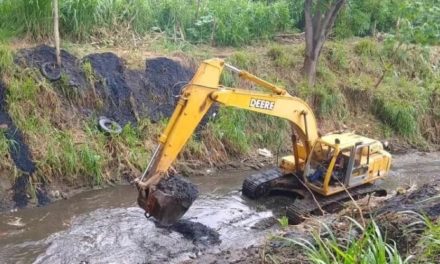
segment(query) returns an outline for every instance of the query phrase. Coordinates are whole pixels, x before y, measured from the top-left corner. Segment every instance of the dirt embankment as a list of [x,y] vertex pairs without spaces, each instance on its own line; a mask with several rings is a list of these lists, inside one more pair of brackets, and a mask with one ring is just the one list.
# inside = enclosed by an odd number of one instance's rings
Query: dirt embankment
[[[57,121],[62,124],[74,121],[78,123],[101,116],[105,116],[116,121],[123,126],[128,123],[135,126],[140,119],[149,118],[152,122],[156,122],[171,115],[178,95],[185,84],[189,82],[194,73],[194,69],[188,68],[175,60],[163,57],[146,59],[144,69],[129,69],[121,58],[112,53],[100,53],[92,54],[80,59],[63,50],[61,54],[62,58],[61,78],[50,82],[55,91],[62,100],[61,104],[69,118]],[[29,179],[39,167],[39,161],[31,151],[32,146],[28,146],[27,131],[21,131],[17,128],[8,112],[7,98],[8,94],[7,84],[0,82],[0,124],[5,131],[6,138],[14,142],[15,147],[9,148],[13,164],[23,175],[11,182],[10,186],[2,186],[1,197],[4,202],[0,204],[0,209],[4,210],[13,207],[25,207],[29,198]],[[15,57],[15,63],[20,66],[19,73],[32,69],[39,74],[43,72],[44,65],[55,62],[55,49],[45,45],[18,51]],[[43,205],[49,202],[52,197],[45,191],[47,184],[44,179],[39,183],[36,190],[39,205]],[[0,177],[13,179],[13,175],[0,175]],[[11,197],[13,197],[14,203],[10,204]],[[57,129],[62,129],[64,125],[60,125]],[[82,100],[76,100],[79,96]]]
[[[28,198],[26,192],[29,181],[28,176],[35,172],[35,164],[32,160],[32,157],[28,147],[25,142],[22,132],[16,127],[7,110],[6,99],[6,86],[0,79],[0,132],[5,134],[6,139],[14,145],[9,148],[10,155],[15,165],[22,173],[15,180],[15,182],[11,182],[11,187],[14,191],[12,195],[12,199],[15,203],[17,207],[23,207],[27,205],[27,200]],[[6,209],[10,199],[10,195],[8,195],[7,189],[0,190],[0,211]],[[40,204],[44,204],[48,202],[44,197],[44,196],[40,189],[36,189],[36,193],[39,200]],[[7,178],[11,178],[11,174],[10,176]]]
[[[363,217],[367,224],[372,218],[380,229],[386,241],[392,245],[395,244],[399,252],[404,256],[414,255],[419,260],[423,245],[419,243],[424,234],[425,227],[423,217],[426,217],[434,223],[440,219],[440,180],[437,179],[431,183],[423,185],[418,188],[409,190],[405,193],[389,197],[374,198],[366,197],[358,201],[356,206],[351,202],[347,202],[343,210],[336,215],[333,215],[309,219],[305,222],[297,226],[291,226],[286,230],[281,232],[280,237],[297,240],[300,238],[304,238],[308,240],[313,244],[312,234],[315,233],[325,240],[329,235],[328,230],[322,227],[323,222],[331,229],[334,236],[343,241],[353,236],[358,236],[362,233],[360,229],[353,227],[353,223],[347,217],[351,217],[361,223],[363,223],[359,213],[359,207],[362,211]],[[269,255],[278,260],[278,263],[308,263],[307,257],[303,249],[284,240],[275,238],[261,248],[255,254],[255,249],[241,257],[239,263],[245,263],[249,259],[261,259]]]
[[[87,109],[82,109],[83,114],[88,115],[92,114],[103,115],[113,119],[122,124],[130,122],[136,123],[138,117],[148,117],[155,121],[171,115],[176,100],[176,96],[180,94],[181,89],[193,76],[194,70],[186,67],[174,60],[164,57],[159,57],[145,60],[145,70],[137,70],[129,69],[121,58],[111,52],[91,54],[79,59],[62,49],[62,72],[66,77],[68,88],[79,91],[89,89],[88,79],[95,75],[92,83],[99,99],[103,101],[102,107],[92,105]],[[55,61],[54,49],[44,45],[39,47],[18,51],[15,62],[25,68],[34,68],[41,69],[42,65]],[[91,63],[93,72],[85,72],[84,63]]]

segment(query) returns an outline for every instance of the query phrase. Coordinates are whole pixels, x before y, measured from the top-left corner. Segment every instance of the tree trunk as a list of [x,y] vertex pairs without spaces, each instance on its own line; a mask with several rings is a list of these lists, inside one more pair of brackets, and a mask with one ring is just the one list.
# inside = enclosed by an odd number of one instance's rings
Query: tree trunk
[[306,54],[303,67],[303,74],[308,79],[308,83],[311,87],[315,84],[318,61],[322,48],[332,29],[338,13],[347,0],[335,0],[329,5],[325,11],[320,8],[313,8],[313,5],[324,5],[318,0],[304,0],[305,30]]
[[61,64],[60,45],[59,24],[58,2],[58,0],[53,0],[53,6],[54,26],[54,36],[56,52],[56,62],[59,68],[60,66],[61,68]]
[[305,56],[303,72],[306,77],[308,78],[308,82],[309,86],[313,86],[315,84],[316,80],[317,62],[317,58],[309,57],[310,56]]

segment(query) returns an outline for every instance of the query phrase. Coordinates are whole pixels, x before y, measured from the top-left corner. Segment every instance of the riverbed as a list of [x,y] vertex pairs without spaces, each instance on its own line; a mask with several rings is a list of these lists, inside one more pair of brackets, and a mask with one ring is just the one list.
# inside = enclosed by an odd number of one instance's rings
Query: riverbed
[[[274,197],[258,202],[246,199],[240,193],[241,183],[245,177],[256,172],[252,170],[229,170],[205,176],[192,177],[191,181],[197,185],[201,194],[194,204],[177,225],[171,228],[160,227],[152,220],[144,217],[142,209],[138,208],[135,202],[137,194],[135,188],[129,185],[85,192],[66,200],[61,200],[41,208],[32,208],[10,213],[3,213],[0,217],[0,263],[169,263],[196,262],[204,256],[239,250],[247,250],[255,245],[261,245],[277,227],[277,217],[283,214],[286,205],[295,200],[288,197]],[[440,178],[440,153],[417,153],[394,156],[392,171],[387,179],[379,183],[391,192],[401,186],[419,185],[430,182],[435,178]]]

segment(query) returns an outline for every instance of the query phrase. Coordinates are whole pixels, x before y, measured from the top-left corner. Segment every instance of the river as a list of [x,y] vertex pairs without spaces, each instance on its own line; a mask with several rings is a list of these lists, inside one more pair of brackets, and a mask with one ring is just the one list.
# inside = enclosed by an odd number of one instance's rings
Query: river
[[[251,201],[241,196],[239,189],[244,178],[256,171],[250,170],[232,170],[205,176],[192,177],[191,181],[198,185],[200,196],[178,224],[172,228],[157,227],[153,220],[145,218],[142,210],[137,207],[135,202],[137,194],[135,188],[129,185],[84,192],[66,200],[61,200],[41,208],[31,208],[0,215],[0,263],[181,263],[186,261],[197,262],[203,256],[240,249],[246,250],[249,246],[262,244],[269,234],[277,228],[275,216],[280,215],[288,203],[292,202],[294,198],[284,197],[272,197],[262,202]],[[394,156],[393,167],[389,177],[380,183],[391,191],[401,186],[427,183],[440,176],[440,153],[415,153],[403,155]]]

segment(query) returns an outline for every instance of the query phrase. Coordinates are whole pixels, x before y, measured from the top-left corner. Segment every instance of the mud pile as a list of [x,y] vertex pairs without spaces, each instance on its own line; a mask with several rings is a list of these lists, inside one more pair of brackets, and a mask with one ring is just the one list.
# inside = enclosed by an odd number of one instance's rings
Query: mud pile
[[[46,45],[42,45],[34,48],[28,49],[23,49],[19,51],[16,55],[15,59],[15,63],[19,65],[24,68],[35,68],[41,70],[42,66],[47,63],[54,63],[56,60],[55,49]],[[73,88],[82,88],[86,87],[86,79],[83,72],[81,68],[80,61],[74,56],[64,50],[61,50],[62,69],[62,73],[67,77],[69,81],[69,85]]]
[[131,104],[130,97],[134,97],[134,96],[130,88],[127,84],[124,77],[124,66],[122,61],[114,53],[104,53],[100,54],[92,54],[85,57],[83,61],[90,61],[95,73],[100,77],[101,81],[95,83],[95,86],[100,98],[105,102],[105,111],[101,114],[112,118],[123,124],[130,122],[135,123],[136,121],[134,110],[136,111]]
[[[81,92],[91,88],[83,69],[83,64],[89,61],[93,69],[96,80],[93,85],[99,98],[103,102],[103,106],[87,109],[80,109],[81,113],[87,115],[106,116],[115,120],[123,125],[137,122],[138,118],[147,117],[154,121],[158,121],[163,118],[169,117],[173,111],[176,99],[184,85],[189,82],[194,73],[192,69],[182,66],[179,62],[163,57],[149,59],[145,60],[145,69],[137,70],[129,69],[121,58],[111,52],[91,54],[80,59],[62,49],[62,73],[71,89]],[[51,47],[43,45],[34,48],[21,50],[16,54],[15,62],[24,68],[36,68],[40,70],[45,63],[55,62],[55,50]],[[62,81],[55,81],[55,85],[66,85],[59,83]]]
[[147,201],[143,201],[141,193],[138,198],[138,203],[148,214],[152,216],[163,226],[169,226],[177,222],[187,211],[198,196],[198,191],[195,185],[189,181],[181,177],[175,176],[169,176],[169,177],[162,179],[156,187],[149,193]]
[[161,118],[171,116],[173,108],[184,85],[191,79],[194,74],[194,72],[177,64],[173,60],[163,57],[152,59],[146,61],[145,73],[147,84],[147,95],[148,101],[157,102],[157,101],[162,103],[158,105],[151,104],[147,106],[150,111],[150,118],[154,120],[160,120]]
[[206,246],[216,244],[220,244],[221,242],[220,238],[220,234],[211,228],[207,226],[200,223],[187,220],[180,220],[170,228],[170,229],[183,235],[184,238],[189,240],[196,245],[202,245]]
[[182,202],[184,204],[191,204],[196,199],[198,195],[198,191],[195,185],[189,181],[179,176],[172,176],[160,181],[156,188],[167,194],[171,195]]
[[[27,185],[29,181],[29,175],[35,171],[35,164],[32,160],[32,157],[28,147],[25,143],[22,133],[14,124],[7,110],[6,99],[6,87],[0,79],[0,126],[2,127],[0,132],[5,134],[6,137],[11,143],[9,150],[10,155],[16,166],[23,174],[15,180],[13,187],[13,199],[15,202],[17,207],[25,207],[28,201],[26,192],[27,190]],[[39,196],[39,191],[37,188],[37,193]],[[0,208],[5,205],[0,205]],[[45,199],[42,203],[46,202]]]
[[406,252],[413,253],[425,227],[422,223],[423,221],[420,216],[426,217],[435,222],[440,218],[440,179],[433,182],[422,186],[416,190],[403,195],[399,195],[385,201],[383,205],[375,211],[376,221],[380,227],[387,235],[387,239],[395,242],[400,252]]

